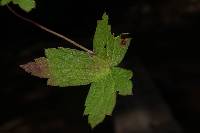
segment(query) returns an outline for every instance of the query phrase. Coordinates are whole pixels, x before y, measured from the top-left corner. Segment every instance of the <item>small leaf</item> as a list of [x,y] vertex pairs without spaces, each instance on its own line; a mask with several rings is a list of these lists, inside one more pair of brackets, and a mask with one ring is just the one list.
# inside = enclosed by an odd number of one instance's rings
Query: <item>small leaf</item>
[[36,4],[34,0],[13,0],[14,5],[15,4],[18,4],[20,8],[27,12],[30,12],[34,7],[35,9]]
[[1,0],[0,2],[2,6],[3,6],[10,3],[11,1],[14,5],[15,4],[19,5],[20,8],[27,12],[29,12],[34,8],[36,7],[36,4],[34,0]]
[[0,3],[2,6],[3,6],[11,2],[13,0],[1,0]]
[[96,127],[95,126],[103,121],[106,115],[111,115],[116,102],[116,92],[114,88],[115,84],[111,74],[107,74],[109,75],[103,77],[103,78],[98,81],[92,83],[86,100],[85,107],[84,115],[89,115],[88,118],[88,120],[92,128]]

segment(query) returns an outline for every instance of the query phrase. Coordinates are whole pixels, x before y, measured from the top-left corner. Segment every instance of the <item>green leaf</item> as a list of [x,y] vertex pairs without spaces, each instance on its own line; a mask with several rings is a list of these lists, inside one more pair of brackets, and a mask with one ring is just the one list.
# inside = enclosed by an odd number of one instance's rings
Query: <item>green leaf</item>
[[116,91],[118,91],[120,95],[131,95],[132,93],[132,87],[133,89],[132,81],[130,80],[132,77],[132,71],[117,67],[113,67],[112,70],[112,75],[115,82],[116,83],[115,86]]
[[50,72],[51,77],[50,78],[48,81],[48,84],[54,86],[58,86],[63,87],[70,86],[85,85],[91,83],[95,78],[95,74],[93,70],[92,72],[92,68],[94,64],[93,61],[93,59],[88,53],[73,49],[65,48],[57,48],[59,49],[54,48],[50,48],[45,50],[45,53],[48,60],[48,64]]
[[[41,78],[48,78],[48,85],[64,87],[69,86],[85,85],[98,80],[105,76],[106,74],[110,72],[110,69],[107,62],[95,56],[89,55],[88,53],[73,49],[65,48],[61,48],[61,47],[57,49],[55,48],[50,48],[45,50],[46,58],[44,57],[37,59],[33,62],[28,63],[24,65],[21,65],[22,68],[29,73],[30,73],[35,76],[37,76]],[[45,75],[48,73],[48,76]]]
[[131,95],[133,86],[131,81],[132,75],[132,71],[128,70],[118,67],[117,66],[123,59],[130,43],[131,39],[127,38],[121,38],[121,36],[116,36],[112,35],[111,31],[111,27],[108,23],[108,16],[104,13],[102,20],[99,20],[97,26],[93,41],[94,45],[93,49],[95,53],[94,55],[81,51],[73,49],[65,48],[50,48],[45,50],[46,58],[44,57],[37,59],[33,62],[20,66],[33,75],[44,78],[48,78],[48,85],[64,87],[69,86],[74,86],[91,84],[90,90],[86,99],[84,115],[88,115],[88,120],[92,128],[103,121],[106,115],[111,115],[113,110],[116,103],[116,94],[125,95]]
[[[97,56],[102,58],[106,60],[109,60],[110,65],[115,66],[119,64],[123,59],[128,48],[131,40],[130,38],[121,39],[121,36],[117,36],[115,37],[111,32],[111,27],[108,23],[108,16],[104,13],[101,20],[98,21],[96,30],[93,41],[94,48],[93,48],[95,53]],[[123,40],[123,45],[122,43]]]
[[15,4],[18,4],[20,8],[27,12],[30,12],[34,7],[35,9],[36,4],[34,0],[13,0],[14,5]]
[[1,0],[0,3],[2,6],[3,6],[11,2],[13,0]]
[[106,115],[111,115],[116,102],[116,92],[114,86],[115,88],[115,83],[113,79],[111,74],[109,74],[107,75],[98,81],[92,83],[86,100],[85,107],[84,115],[89,115],[88,118],[88,120],[92,128],[96,127],[95,126],[103,121]]
[[118,37],[112,37],[112,42],[110,41],[109,45],[106,46],[108,47],[106,47],[108,59],[110,60],[112,66],[117,66],[123,59],[126,53],[130,43],[131,39],[129,38],[124,39],[125,43],[126,44],[121,44],[122,42],[122,40],[120,36],[116,36]]
[[84,115],[89,115],[88,118],[88,120],[92,128],[93,128],[98,124],[102,122],[106,116],[107,115],[111,115],[116,102],[116,92],[118,91],[120,95],[131,95],[132,93],[132,83],[130,79],[132,78],[132,72],[129,70],[123,69],[118,67],[114,67],[111,69],[111,73],[110,73],[97,81],[92,83],[85,103],[86,109],[85,107]]
[[111,38],[112,34],[111,36],[111,27],[112,26],[108,25],[108,17],[105,12],[102,17],[102,20],[97,21],[97,25],[93,41],[93,49],[95,53],[96,56],[97,54],[97,56],[102,58],[106,58],[106,48],[104,48],[108,45],[107,44]]
[[19,5],[20,8],[27,12],[29,12],[34,8],[36,7],[36,4],[34,0],[2,0],[0,1],[1,5],[5,5],[11,3],[9,2],[13,2],[13,4],[15,4]]

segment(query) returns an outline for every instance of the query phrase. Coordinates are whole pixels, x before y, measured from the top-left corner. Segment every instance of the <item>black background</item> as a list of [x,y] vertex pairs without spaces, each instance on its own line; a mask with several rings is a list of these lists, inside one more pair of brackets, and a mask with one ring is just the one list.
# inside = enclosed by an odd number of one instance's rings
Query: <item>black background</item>
[[[57,47],[61,46],[74,48],[72,45],[16,17],[5,7],[0,7],[0,18],[1,34],[0,39],[1,43],[0,54],[1,63],[0,112],[0,133],[24,133],[22,132],[30,133],[41,132],[56,133],[71,132],[75,133],[86,132],[114,132],[115,128],[114,123],[114,118],[124,110],[128,110],[136,107],[131,104],[129,105],[130,100],[135,100],[137,96],[137,91],[141,90],[140,94],[143,94],[141,86],[136,84],[146,84],[147,81],[140,82],[140,68],[145,70],[143,75],[148,76],[155,87],[159,96],[168,107],[171,112],[173,117],[181,128],[181,132],[200,132],[199,126],[200,100],[200,76],[199,50],[198,45],[199,45],[200,2],[197,0],[136,0],[111,1],[83,1],[73,0],[41,1],[37,0],[37,8],[28,13],[23,12],[17,6],[9,5],[22,15],[32,19],[41,24],[74,40],[92,50],[92,40],[96,25],[96,20],[101,18],[102,14],[106,11],[110,18],[110,23],[112,26],[112,32],[119,34],[123,32],[129,32],[133,38],[127,54],[121,66],[132,70],[135,74],[133,81],[135,85],[135,95],[124,97],[118,97],[117,104],[112,117],[107,117],[106,120],[92,131],[87,123],[87,117],[83,117],[84,103],[89,87],[85,86],[62,88],[46,86],[46,80],[31,76],[23,71],[19,66],[30,61],[38,57],[44,56],[44,48]],[[138,98],[142,101],[151,94],[147,93],[144,98]]]

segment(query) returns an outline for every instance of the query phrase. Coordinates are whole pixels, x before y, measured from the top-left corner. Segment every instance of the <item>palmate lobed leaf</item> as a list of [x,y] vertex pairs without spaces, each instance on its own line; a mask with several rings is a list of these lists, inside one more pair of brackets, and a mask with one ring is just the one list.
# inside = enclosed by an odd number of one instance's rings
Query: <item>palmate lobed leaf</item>
[[128,70],[118,67],[117,66],[123,59],[130,43],[130,39],[126,38],[126,42],[122,44],[121,36],[116,36],[116,37],[111,34],[111,27],[108,23],[108,17],[105,13],[100,21],[98,21],[96,30],[93,41],[94,45],[94,50],[95,54],[91,55],[85,52],[73,49],[65,48],[50,48],[45,50],[46,57],[41,57],[33,62],[21,66],[28,72],[36,76],[44,78],[48,78],[48,85],[64,87],[91,84],[90,90],[86,99],[84,115],[88,115],[88,120],[92,128],[103,121],[106,115],[111,115],[113,110],[116,103],[116,94],[125,95],[132,95],[132,83],[130,79],[132,78],[132,71]]
[[9,4],[11,2],[14,4],[18,5],[20,8],[27,12],[30,12],[34,7],[35,9],[36,4],[34,0],[0,0],[0,5],[4,6],[5,5]]

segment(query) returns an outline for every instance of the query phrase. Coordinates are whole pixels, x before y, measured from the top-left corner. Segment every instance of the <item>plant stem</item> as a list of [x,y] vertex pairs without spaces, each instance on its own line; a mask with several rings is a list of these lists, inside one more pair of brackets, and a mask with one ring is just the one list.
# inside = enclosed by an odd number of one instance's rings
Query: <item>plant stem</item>
[[63,39],[79,48],[89,53],[90,54],[94,54],[94,52],[88,49],[74,41],[68,38],[63,35],[56,32],[50,29],[49,29],[42,25],[30,19],[24,17],[19,14],[15,11],[9,6],[7,4],[8,9],[16,16],[23,20],[28,22],[36,26],[37,27],[38,27],[43,30],[52,34]]

